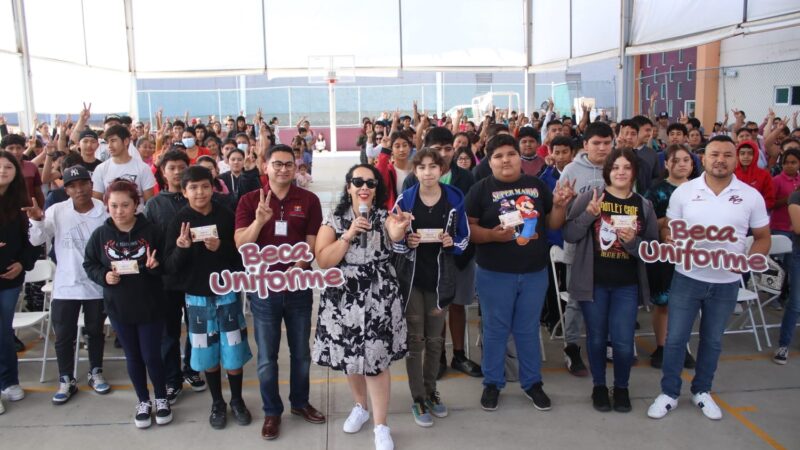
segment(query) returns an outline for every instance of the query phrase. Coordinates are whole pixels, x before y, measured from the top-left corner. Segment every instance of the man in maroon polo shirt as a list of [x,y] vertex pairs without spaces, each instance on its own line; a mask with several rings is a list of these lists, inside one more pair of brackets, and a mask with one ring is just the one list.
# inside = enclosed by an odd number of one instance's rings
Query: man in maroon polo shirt
[[[326,421],[326,417],[309,404],[310,337],[313,296],[312,289],[300,291],[269,292],[268,298],[262,298],[254,293],[248,294],[254,321],[255,337],[258,348],[257,366],[265,418],[261,435],[266,439],[274,439],[279,436],[281,417],[284,409],[278,387],[278,356],[281,334],[281,321],[285,323],[287,337],[291,355],[290,364],[290,393],[291,413],[301,416],[308,422],[319,424]],[[268,185],[261,189],[247,193],[240,200],[236,211],[235,240],[238,247],[248,243],[255,243],[261,247],[268,245],[294,244],[307,241],[313,252],[317,232],[320,228],[322,217],[320,202],[316,195],[292,184],[297,169],[291,146],[277,145],[270,150],[265,167],[269,181]],[[278,263],[269,267],[270,271],[284,271],[292,266]],[[293,265],[304,269],[309,267],[310,263],[301,261]]]

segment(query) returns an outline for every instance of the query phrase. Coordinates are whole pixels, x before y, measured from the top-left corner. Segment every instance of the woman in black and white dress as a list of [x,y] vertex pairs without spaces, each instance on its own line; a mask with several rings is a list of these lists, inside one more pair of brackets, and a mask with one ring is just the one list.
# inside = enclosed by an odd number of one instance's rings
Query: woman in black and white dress
[[[356,433],[370,417],[367,409],[367,392],[370,396],[375,428],[376,449],[389,449],[393,447],[386,420],[390,388],[389,366],[394,361],[404,358],[406,351],[407,328],[402,309],[402,300],[394,268],[391,264],[392,243],[403,239],[410,220],[409,213],[391,214],[384,208],[387,192],[379,173],[373,166],[361,164],[353,167],[347,172],[345,190],[339,203],[323,222],[316,240],[317,262],[321,268],[339,267],[342,271],[346,282],[342,286],[326,288],[321,294],[316,335],[312,353],[313,360],[318,364],[342,371],[346,374],[356,404],[344,425],[344,432]],[[366,205],[368,218],[362,217],[358,207]],[[366,245],[359,244],[362,234],[366,236]]]

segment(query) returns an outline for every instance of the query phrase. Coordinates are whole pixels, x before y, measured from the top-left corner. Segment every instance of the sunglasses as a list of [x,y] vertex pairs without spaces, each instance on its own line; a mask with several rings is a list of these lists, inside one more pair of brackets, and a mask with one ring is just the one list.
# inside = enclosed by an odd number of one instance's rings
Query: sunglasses
[[351,179],[351,183],[354,187],[359,188],[363,187],[366,184],[369,189],[375,189],[378,185],[378,181],[375,179],[368,179],[366,180],[362,178],[359,177]]

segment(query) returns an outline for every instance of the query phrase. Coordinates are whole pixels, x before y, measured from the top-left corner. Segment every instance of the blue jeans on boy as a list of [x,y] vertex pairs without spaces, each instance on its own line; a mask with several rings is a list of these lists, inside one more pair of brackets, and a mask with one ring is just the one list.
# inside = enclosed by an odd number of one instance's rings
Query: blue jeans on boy
[[13,327],[13,319],[17,303],[21,290],[21,286],[13,288],[0,290],[0,389],[6,389],[7,387],[19,384],[18,375],[18,366]]
[[780,330],[779,347],[788,347],[791,342],[796,326],[798,318],[800,315],[800,249],[794,251],[788,258],[792,260],[792,270],[789,278],[791,282],[790,287],[790,294],[786,304]]
[[285,322],[286,331],[290,354],[290,392],[289,399],[292,408],[303,408],[307,406],[309,397],[310,347],[311,316],[314,293],[310,290],[298,291],[270,292],[268,298],[259,298],[257,294],[249,293],[250,307],[253,317],[254,334],[258,349],[257,366],[264,412],[266,416],[280,416],[284,410],[278,387],[279,376],[278,359],[281,337],[281,321]]
[[540,316],[548,284],[548,274],[546,269],[535,272],[518,274],[491,271],[476,266],[476,283],[482,314],[483,344],[482,368],[484,376],[483,385],[494,385],[501,390],[505,385],[504,363],[509,335],[513,335],[516,346],[519,369],[519,379],[522,389],[526,390],[541,380],[541,358],[539,336]]
[[634,355],[633,351],[635,328],[638,309],[638,285],[616,286],[605,286],[595,285],[594,290],[593,301],[579,301],[585,322],[587,331],[587,353],[594,385],[599,386],[606,386],[606,354],[607,338],[610,337],[613,349],[614,387],[627,388]]
[[697,353],[695,374],[691,386],[691,393],[695,394],[710,391],[722,348],[721,341],[725,329],[737,302],[739,282],[723,283],[711,283],[696,280],[676,272],[670,287],[669,312],[666,343],[664,348],[661,387],[663,393],[675,399],[679,398],[682,384],[681,378],[687,343],[690,337],[693,325],[699,311],[702,311],[699,345]]

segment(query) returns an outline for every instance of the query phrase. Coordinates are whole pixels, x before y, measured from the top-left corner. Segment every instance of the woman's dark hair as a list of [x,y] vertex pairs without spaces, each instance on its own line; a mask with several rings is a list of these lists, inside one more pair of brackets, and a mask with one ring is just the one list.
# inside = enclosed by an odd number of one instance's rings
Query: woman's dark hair
[[470,170],[474,168],[476,164],[475,160],[475,156],[470,147],[460,147],[456,152],[454,156],[456,162],[461,154],[465,154],[469,157],[470,163]]
[[431,158],[434,164],[438,165],[438,166],[443,169],[444,161],[439,152],[430,148],[426,147],[416,152],[411,162],[412,164],[413,170],[416,170],[417,166],[421,165],[424,158]]
[[390,134],[390,148],[393,147],[394,142],[399,139],[402,139],[406,141],[410,147],[413,147],[413,140],[407,132],[403,131],[397,131]]
[[692,162],[692,169],[688,177],[688,178],[692,178],[696,168],[695,169],[694,159],[690,157],[692,157],[692,152],[683,145],[681,144],[671,144],[665,151],[665,166],[664,171],[663,178],[667,178],[669,174],[669,171],[671,168],[669,161],[673,159],[677,153],[682,151],[687,153],[689,155]]
[[374,208],[379,209],[384,208],[388,197],[387,188],[379,171],[374,166],[367,164],[359,164],[351,167],[348,171],[345,178],[346,182],[344,186],[343,192],[339,202],[336,206],[334,211],[334,215],[342,217],[352,206],[352,201],[348,189],[352,180],[354,171],[359,168],[364,168],[371,171],[375,180],[378,182],[375,193],[374,200]]
[[241,158],[245,158],[245,152],[237,147],[230,150],[226,158],[227,161],[233,153],[238,153],[243,157]]
[[[0,159],[5,159],[11,162],[15,169],[15,175],[4,194],[0,195],[0,224],[5,225],[18,218],[21,213],[21,208],[30,205],[29,196],[20,164],[16,157],[9,152],[0,149]],[[25,231],[28,227],[27,220],[23,220]]]
[[789,156],[793,156],[800,161],[800,150],[792,148],[791,148],[784,151],[781,156],[781,161],[785,161],[786,157]]
[[216,142],[219,148],[220,154],[221,152],[222,142],[219,137],[216,136],[213,132],[213,131],[208,133],[204,141],[204,145],[208,146],[208,142],[212,141]]
[[611,185],[610,175],[614,164],[617,159],[621,157],[626,159],[631,165],[632,172],[631,183],[631,189],[636,183],[636,179],[638,171],[638,166],[637,157],[633,150],[626,148],[615,148],[609,154],[604,164],[602,174],[606,185]]
[[137,185],[130,181],[122,179],[115,179],[106,190],[103,198],[103,202],[107,207],[110,197],[110,195],[115,192],[120,192],[127,193],[133,201],[135,206],[139,206],[140,200]]
[[154,145],[154,141],[149,137],[151,136],[145,136],[138,138],[136,142],[135,147],[138,149],[143,143],[148,142],[153,143]]
[[211,156],[207,155],[203,155],[196,160],[196,164],[194,165],[199,165],[199,163],[203,162],[207,162],[211,163],[214,167],[214,168],[218,170],[218,166],[216,160]]

